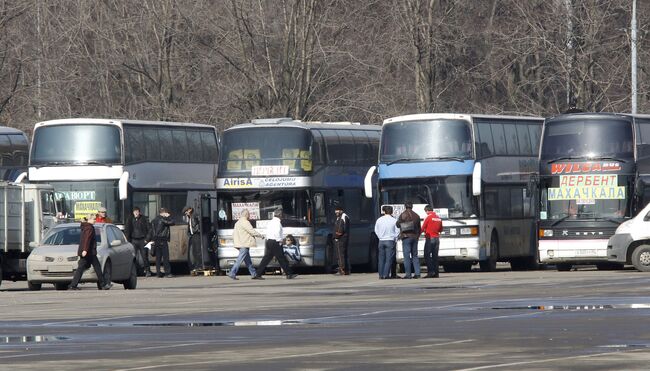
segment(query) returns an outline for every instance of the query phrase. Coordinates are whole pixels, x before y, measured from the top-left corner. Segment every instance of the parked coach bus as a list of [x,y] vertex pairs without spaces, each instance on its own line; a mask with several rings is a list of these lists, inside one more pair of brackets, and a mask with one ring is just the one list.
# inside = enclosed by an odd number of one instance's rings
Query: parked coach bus
[[8,127],[0,127],[0,180],[13,182],[19,180],[19,176],[27,170],[29,147],[29,142],[27,136],[21,131],[17,129]]
[[[424,206],[429,203],[443,220],[443,232],[440,239],[439,260],[445,271],[468,271],[477,261],[483,271],[495,271],[497,261],[509,261],[513,269],[530,269],[537,266],[535,210],[533,174],[537,171],[537,153],[543,118],[525,117],[449,114],[417,114],[386,119],[382,125],[379,166],[370,168],[366,177],[366,196],[374,194],[371,180],[377,172],[379,204],[393,206],[396,216],[403,210],[404,202],[412,202],[416,213],[425,218]],[[397,262],[403,263],[402,246],[398,242]],[[423,236],[418,243],[419,257],[423,256],[424,240]]]
[[540,155],[540,197],[539,256],[542,263],[555,264],[558,270],[565,271],[579,264],[595,264],[600,269],[622,268],[622,263],[607,262],[607,242],[619,225],[633,216],[650,200],[650,188],[646,187],[650,182],[650,116],[606,113],[579,113],[562,115],[545,120]]
[[[221,269],[230,269],[239,253],[233,246],[232,234],[234,225],[244,208],[249,211],[252,225],[263,234],[274,210],[280,208],[284,211],[283,232],[295,236],[301,250],[303,266],[330,269],[334,262],[331,252],[332,227],[335,219],[334,211],[335,205],[342,205],[351,219],[351,233],[349,252],[351,264],[366,264],[376,268],[376,251],[369,248],[375,218],[373,201],[363,197],[364,174],[369,165],[377,161],[380,126],[345,123],[313,123],[282,119],[262,119],[235,126],[224,131],[222,152],[217,183],[217,197],[219,246],[218,253]],[[250,254],[255,265],[259,264],[264,253],[264,241],[258,240],[257,247],[251,249]]]
[[158,208],[163,207],[170,209],[177,225],[172,228],[172,240],[170,244],[170,261],[175,262],[187,262],[187,244],[182,212],[183,206],[199,204],[201,195],[211,193],[214,197],[214,181],[218,159],[218,143],[216,129],[212,126],[200,124],[127,120],[87,119],[81,118],[56,120],[37,123],[34,129],[33,141],[29,161],[29,182],[51,183],[54,187],[59,210],[69,218],[77,220],[104,207],[115,224],[122,225],[134,206],[138,206],[151,219],[158,215]]

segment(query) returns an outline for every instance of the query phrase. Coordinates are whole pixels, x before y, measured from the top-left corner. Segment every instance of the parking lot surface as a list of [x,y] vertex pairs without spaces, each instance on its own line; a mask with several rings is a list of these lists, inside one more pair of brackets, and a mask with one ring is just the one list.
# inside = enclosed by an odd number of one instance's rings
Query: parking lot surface
[[515,272],[504,270],[492,273],[443,273],[439,279],[398,280],[378,280],[376,274],[354,274],[350,276],[302,275],[292,280],[269,274],[264,281],[252,280],[243,274],[237,282],[225,277],[140,278],[137,290],[124,290],[116,284],[110,291],[97,291],[94,284],[83,285],[80,291],[56,291],[49,285],[39,292],[26,291],[26,282],[3,282],[0,294],[0,364],[9,369],[108,369],[131,370],[166,369],[350,370],[439,369],[452,370],[519,369],[647,369],[650,362],[650,331],[646,328],[650,314],[650,275],[631,270],[601,271],[587,268],[570,272],[543,271]]

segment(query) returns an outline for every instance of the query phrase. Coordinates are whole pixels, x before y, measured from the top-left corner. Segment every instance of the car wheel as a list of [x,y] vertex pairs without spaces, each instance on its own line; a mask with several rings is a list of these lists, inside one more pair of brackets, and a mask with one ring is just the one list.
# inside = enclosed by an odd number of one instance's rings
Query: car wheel
[[137,273],[136,264],[134,261],[131,267],[131,270],[129,278],[127,280],[123,282],[123,285],[126,290],[131,290],[136,289],[137,283]]
[[637,270],[644,272],[650,272],[650,245],[641,245],[636,248],[632,254],[631,259],[632,263]]
[[60,291],[64,291],[68,290],[69,283],[65,282],[61,283],[56,283],[54,284],[55,288],[55,290]]
[[42,287],[42,284],[40,283],[34,283],[30,281],[28,281],[28,289],[31,291],[40,291]]
[[[103,274],[104,278],[104,282],[109,283],[112,281],[112,265],[110,260],[107,260],[104,267],[104,271]],[[102,282],[98,280],[97,285],[98,289],[102,289],[101,283]]]
[[562,272],[566,271],[570,271],[572,268],[572,264],[564,263],[557,263],[556,266],[557,271],[562,271]]

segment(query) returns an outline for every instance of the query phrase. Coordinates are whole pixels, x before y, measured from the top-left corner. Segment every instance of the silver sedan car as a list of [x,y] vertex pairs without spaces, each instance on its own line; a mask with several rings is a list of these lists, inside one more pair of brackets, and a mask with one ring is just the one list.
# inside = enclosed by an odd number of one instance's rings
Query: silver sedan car
[[[43,283],[52,283],[57,290],[66,290],[71,282],[79,260],[77,253],[81,234],[80,223],[68,223],[58,225],[49,230],[40,244],[33,249],[27,260],[27,275],[29,290],[40,290]],[[113,224],[98,223],[94,225],[97,243],[97,256],[106,279],[123,285],[125,289],[135,289],[137,285],[137,268],[135,259],[135,249],[126,239],[122,231]],[[84,272],[81,282],[99,282],[94,271],[92,267]]]

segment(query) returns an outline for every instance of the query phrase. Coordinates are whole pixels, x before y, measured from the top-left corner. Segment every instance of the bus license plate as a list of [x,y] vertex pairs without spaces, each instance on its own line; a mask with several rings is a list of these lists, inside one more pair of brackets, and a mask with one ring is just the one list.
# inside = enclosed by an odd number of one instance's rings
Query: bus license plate
[[581,250],[577,250],[577,255],[582,256],[596,256],[597,254],[596,250],[594,249],[585,249]]

